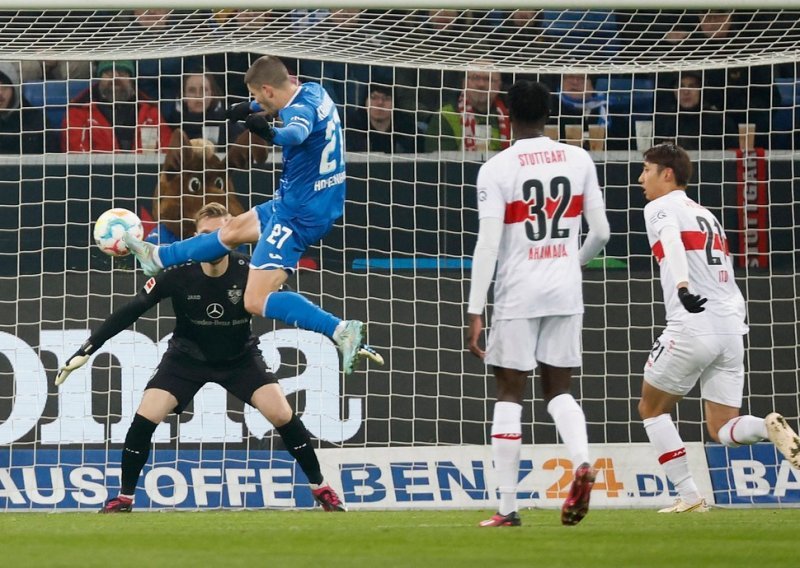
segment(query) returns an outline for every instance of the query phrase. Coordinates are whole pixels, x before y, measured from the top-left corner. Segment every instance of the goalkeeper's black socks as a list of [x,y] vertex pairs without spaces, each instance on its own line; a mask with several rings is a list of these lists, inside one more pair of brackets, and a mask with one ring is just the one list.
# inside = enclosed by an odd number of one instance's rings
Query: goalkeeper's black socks
[[122,473],[120,494],[132,497],[135,493],[137,481],[150,453],[151,439],[158,424],[154,423],[137,413],[134,417],[126,436],[125,443],[122,453],[121,465]]
[[287,450],[295,459],[311,484],[316,485],[321,485],[323,481],[320,465],[306,428],[296,414],[293,414],[289,422],[282,426],[276,428],[282,439]]

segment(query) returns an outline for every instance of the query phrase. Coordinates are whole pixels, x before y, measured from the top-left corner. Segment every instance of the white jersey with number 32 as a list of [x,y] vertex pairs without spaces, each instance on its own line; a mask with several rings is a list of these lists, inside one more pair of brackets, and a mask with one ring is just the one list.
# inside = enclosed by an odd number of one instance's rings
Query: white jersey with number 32
[[477,182],[479,217],[504,219],[504,227],[499,247],[494,292],[494,320],[578,314],[583,313],[582,278],[579,256],[582,211],[603,207],[603,198],[599,187],[595,166],[589,154],[581,148],[556,142],[546,137],[520,139],[486,162],[479,171]]
[[[745,323],[746,309],[743,297],[736,283],[726,236],[720,224],[711,212],[691,199],[681,190],[675,190],[647,204],[644,209],[645,220],[649,242],[654,255],[660,266],[660,278],[664,296],[668,328],[679,328],[692,335],[718,334],[746,334],[748,329]],[[677,283],[660,241],[660,234],[667,225],[680,230],[681,240],[686,251],[689,279],[689,291],[708,299],[704,312],[693,314],[685,310],[678,297],[676,287]]]

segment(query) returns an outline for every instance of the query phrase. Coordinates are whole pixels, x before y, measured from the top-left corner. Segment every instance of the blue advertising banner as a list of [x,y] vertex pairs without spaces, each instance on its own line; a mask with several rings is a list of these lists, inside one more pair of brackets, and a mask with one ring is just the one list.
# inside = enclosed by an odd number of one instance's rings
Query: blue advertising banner
[[[328,448],[316,450],[324,476],[352,510],[381,509],[419,509],[492,508],[498,499],[490,445],[391,448]],[[219,444],[215,449],[154,449],[138,482],[134,510],[255,509],[301,509],[315,506],[307,480],[287,451],[233,449]],[[118,495],[120,483],[119,448],[108,449],[0,449],[0,511],[31,510],[73,510],[96,511],[109,498]],[[598,470],[592,500],[597,508],[658,508],[668,505],[676,495],[647,444],[592,445],[593,466]],[[535,445],[522,448],[518,495],[520,506],[559,509],[569,493],[575,467],[562,445]],[[693,444],[689,465],[703,495],[711,495],[711,487],[700,444]]]
[[760,443],[755,445],[729,448],[719,445],[706,445],[706,452],[715,501],[716,505],[737,504],[756,504],[775,505],[800,503],[800,473],[792,468],[789,463],[780,455],[772,444]]
[[[299,508],[312,507],[314,503],[306,478],[288,453],[283,451],[237,450],[193,450],[155,449],[139,480],[135,501],[137,510],[152,508],[201,508],[230,507],[262,508],[266,507]],[[0,510],[73,509],[99,509],[104,500],[117,495],[120,486],[119,450],[38,450],[0,448]]]

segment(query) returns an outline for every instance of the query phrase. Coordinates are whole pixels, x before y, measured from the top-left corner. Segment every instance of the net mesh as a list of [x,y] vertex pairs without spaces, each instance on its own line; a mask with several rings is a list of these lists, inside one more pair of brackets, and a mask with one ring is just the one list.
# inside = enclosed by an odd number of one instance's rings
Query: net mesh
[[[260,319],[254,323],[265,357],[320,447],[346,457],[351,449],[487,444],[495,389],[489,372],[462,348],[470,260],[477,230],[475,180],[480,164],[509,141],[498,128],[476,128],[474,147],[444,123],[440,109],[460,116],[459,101],[477,83],[491,102],[520,76],[549,83],[555,100],[547,134],[591,150],[604,190],[613,234],[604,255],[587,270],[583,370],[572,389],[586,413],[592,444],[646,442],[637,411],[642,366],[664,320],[641,212],[645,201],[635,189],[640,150],[659,140],[675,140],[691,150],[696,169],[692,194],[724,223],[749,307],[748,374],[743,411],[762,416],[776,408],[794,422],[798,417],[798,290],[797,109],[798,11],[738,11],[720,23],[716,13],[643,10],[630,12],[296,11],[136,14],[125,12],[0,12],[0,69],[41,119],[9,148],[9,137],[0,142],[0,373],[0,444],[11,449],[0,453],[0,508],[95,507],[114,491],[119,446],[173,326],[169,305],[148,314],[111,343],[58,392],[51,383],[57,369],[109,312],[125,303],[146,281],[128,258],[111,262],[91,242],[92,223],[106,208],[125,207],[141,214],[149,229],[162,230],[154,208],[165,196],[159,182],[170,152],[158,135],[150,145],[114,152],[100,147],[69,148],[69,100],[92,101],[100,61],[130,62],[137,79],[136,103],[148,102],[169,129],[212,140],[219,156],[227,154],[225,186],[244,210],[271,198],[282,168],[279,149],[272,148],[267,159],[231,162],[237,136],[218,109],[249,95],[242,81],[250,62],[261,53],[281,54],[297,78],[322,82],[340,108],[348,151],[348,202],[343,220],[309,254],[291,285],[333,314],[370,321],[369,341],[386,356],[387,365],[343,380],[338,371],[338,356],[330,341]],[[307,506],[309,497],[212,491],[222,480],[271,486],[270,471],[294,466],[278,436],[265,419],[215,386],[208,386],[182,417],[172,417],[156,432],[154,461],[145,470],[141,506]],[[555,444],[558,440],[537,382],[532,381],[523,414],[524,443]],[[174,114],[187,97],[187,76],[211,75],[218,115]],[[686,442],[706,441],[702,404],[695,390],[678,408],[678,426]],[[368,112],[387,97],[398,136],[381,143]],[[358,455],[341,468],[372,475]],[[322,463],[333,476],[343,457]],[[182,204],[172,222],[192,217]],[[763,496],[743,492],[748,503]],[[704,20],[709,33],[697,34]]]
[[[3,12],[0,18],[0,57],[19,59],[60,59],[162,57],[229,51],[247,51],[293,57],[300,53],[309,58],[415,67],[463,69],[477,64],[516,71],[552,71],[581,70],[626,72],[725,66],[796,61],[800,47],[800,10],[734,11],[735,34],[701,36],[687,33],[696,18],[706,18],[711,29],[718,25],[714,12],[649,10],[629,11],[581,11],[517,10],[512,12],[441,10],[388,11],[349,10],[327,11],[284,10],[227,12],[191,11],[145,17],[146,26],[128,11]],[[159,18],[170,19],[167,26],[160,25]]]

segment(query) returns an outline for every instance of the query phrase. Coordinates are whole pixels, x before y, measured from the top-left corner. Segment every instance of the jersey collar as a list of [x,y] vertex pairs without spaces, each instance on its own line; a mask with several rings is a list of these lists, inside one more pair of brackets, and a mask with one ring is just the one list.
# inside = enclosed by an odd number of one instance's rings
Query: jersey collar
[[281,110],[283,110],[290,106],[293,102],[299,95],[302,88],[302,84],[300,84],[292,96],[289,100]]

